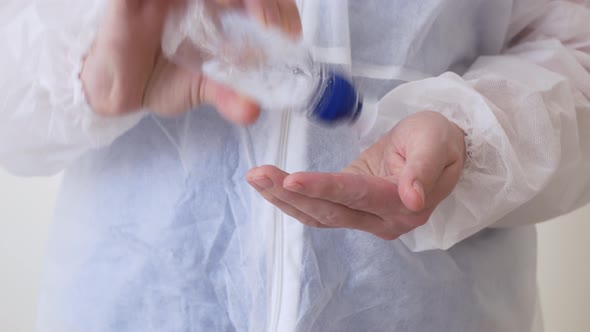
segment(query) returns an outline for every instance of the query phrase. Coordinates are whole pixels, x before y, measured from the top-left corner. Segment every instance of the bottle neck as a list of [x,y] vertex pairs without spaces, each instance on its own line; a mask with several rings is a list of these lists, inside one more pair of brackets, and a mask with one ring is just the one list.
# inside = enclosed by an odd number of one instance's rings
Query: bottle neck
[[363,105],[362,97],[352,82],[352,79],[335,70],[330,68],[326,65],[322,65],[319,75],[318,84],[310,106],[308,115],[313,121],[329,125],[335,125],[343,123],[353,123],[359,118]]

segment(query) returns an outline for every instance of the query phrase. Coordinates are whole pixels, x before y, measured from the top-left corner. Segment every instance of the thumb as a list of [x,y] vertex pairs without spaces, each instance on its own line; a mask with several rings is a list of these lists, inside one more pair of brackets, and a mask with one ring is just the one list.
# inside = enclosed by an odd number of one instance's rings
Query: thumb
[[438,156],[437,151],[422,147],[412,151],[408,151],[406,158],[406,163],[400,175],[399,182],[398,192],[403,203],[411,212],[419,212],[423,210],[427,207],[427,201],[429,193],[433,190],[444,169],[444,161],[443,156]]
[[260,114],[260,109],[257,103],[251,99],[236,92],[230,88],[201,75],[195,81],[194,87],[191,90],[191,106],[196,107],[202,104],[206,104],[214,106],[221,115],[229,121],[238,124],[250,124],[256,121]]

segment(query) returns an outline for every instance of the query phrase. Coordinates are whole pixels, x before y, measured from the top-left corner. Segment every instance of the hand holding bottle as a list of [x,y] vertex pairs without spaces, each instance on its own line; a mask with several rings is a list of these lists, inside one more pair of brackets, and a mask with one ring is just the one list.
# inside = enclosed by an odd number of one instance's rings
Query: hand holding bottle
[[[105,13],[93,45],[86,58],[80,75],[88,101],[95,112],[109,116],[121,115],[145,109],[160,115],[171,116],[183,113],[202,104],[210,104],[216,107],[221,114],[230,121],[241,124],[246,124],[255,121],[259,114],[259,107],[254,101],[237,93],[231,89],[207,78],[202,74],[189,71],[169,61],[162,53],[161,42],[167,16],[174,6],[182,6],[182,0],[109,0]],[[291,0],[214,0],[222,5],[241,7],[265,25],[276,26],[291,34],[298,34],[301,30],[299,15],[295,3]]]

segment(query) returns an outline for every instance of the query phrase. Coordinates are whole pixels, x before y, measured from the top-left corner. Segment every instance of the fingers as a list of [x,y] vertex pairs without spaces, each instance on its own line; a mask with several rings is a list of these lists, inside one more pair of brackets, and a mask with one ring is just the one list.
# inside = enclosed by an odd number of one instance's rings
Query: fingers
[[264,184],[271,180],[264,176],[260,177],[253,176],[249,179],[249,183],[263,196],[263,198],[281,210],[286,214],[292,217],[297,220],[303,224],[311,227],[322,228],[332,228],[321,223],[317,220],[311,216],[299,210],[290,204],[282,200],[266,189],[264,189],[271,185]]
[[113,1],[108,1],[94,41],[89,52],[85,57],[80,77],[86,97],[93,111],[104,116],[117,116],[137,111],[141,109],[146,86],[161,48],[161,38],[169,2],[164,0],[152,1],[131,0],[127,1]]
[[358,229],[373,229],[378,228],[377,224],[381,224],[383,220],[377,216],[364,212],[351,209],[342,205],[337,204],[321,199],[317,199],[313,198],[286,190],[283,186],[283,182],[287,174],[274,167],[263,167],[249,174],[248,180],[260,188],[264,190],[263,197],[269,194],[307,214],[310,215],[324,225],[331,227],[340,227]]
[[405,206],[398,194],[398,187],[389,179],[375,176],[341,173],[330,174],[316,173],[296,173],[285,179],[284,186],[288,190],[314,198],[323,199],[357,210],[377,215],[385,222],[382,227],[370,228],[363,226],[359,229],[372,233],[382,238],[391,238],[393,234],[401,235],[423,224],[427,221],[430,211],[420,211],[416,214]]
[[267,200],[291,216],[298,216],[303,218],[294,217],[303,223],[311,226],[325,228],[344,228],[360,230],[373,234],[383,239],[392,240],[410,230],[404,222],[399,222],[393,218],[386,220],[374,214],[339,204],[321,198],[315,198],[295,192],[286,188],[288,181],[288,174],[274,167],[267,166],[250,171],[247,177],[248,182]]
[[[446,166],[443,165],[441,170],[439,165],[428,168],[428,163],[421,164],[417,161],[410,164],[405,167],[400,180],[399,195],[405,206],[412,212],[417,213],[433,209],[452,192],[459,178],[463,168],[463,164],[458,161]],[[428,183],[434,178],[435,184],[426,188],[422,183]],[[421,167],[416,165],[424,165]]]
[[276,27],[282,30],[286,33],[294,37],[299,37],[302,31],[301,20],[296,4],[294,0],[216,0],[218,4],[225,6],[242,7],[252,16],[263,25],[269,27]]
[[282,17],[279,5],[277,1],[269,0],[263,1],[257,1],[255,2],[263,6],[262,10],[264,17],[264,23],[268,26],[280,27],[281,29],[283,26],[282,21]]
[[[120,19],[124,19],[120,24],[131,25],[135,25],[134,28],[142,31],[132,36],[136,38],[144,37],[159,44],[161,41],[161,36],[163,31],[166,18],[169,11],[172,7],[176,5],[176,1],[158,0],[147,1],[141,0],[129,0],[125,1],[111,1],[107,10],[107,17],[114,15]],[[120,33],[124,34],[128,32],[121,29]],[[112,21],[109,23],[117,23]]]
[[245,125],[255,122],[260,114],[259,106],[252,100],[239,94],[225,86],[209,79],[200,74],[195,74],[186,70],[162,57],[161,56],[153,70],[152,76],[146,87],[142,103],[144,107],[157,114],[164,116],[175,116],[196,108],[204,104],[213,105],[225,119],[236,124]]
[[229,121],[234,123],[243,125],[250,124],[256,121],[260,114],[260,107],[252,100],[239,94],[227,87],[200,75],[195,81],[195,85],[191,90],[191,105],[193,108],[203,104],[207,104],[215,106],[220,114]]
[[[464,144],[464,132],[449,121],[441,114],[429,111],[424,111],[415,115],[413,119],[413,128],[423,128],[419,135],[415,135],[419,131],[413,130],[413,135],[406,136],[405,151],[405,157],[406,161],[401,173],[399,183],[399,194],[402,200],[409,210],[416,212],[422,211],[439,202],[432,191],[436,188],[440,191],[451,193],[446,186],[442,186],[441,180],[444,174],[449,174],[449,168],[454,164],[459,173],[453,174],[457,180],[463,164],[465,151]],[[412,121],[409,126],[412,127]]]
[[[405,164],[399,177],[399,194],[404,204],[410,211],[417,212],[424,210],[427,206],[429,194],[436,185],[443,171],[449,162],[447,150],[447,143],[446,130],[432,130],[410,138],[406,144]],[[436,114],[437,120],[440,115]]]
[[297,7],[294,1],[289,0],[278,1],[279,11],[281,15],[282,28],[289,34],[294,37],[299,37],[302,32],[302,24],[300,15]]
[[403,203],[410,211],[417,212],[421,211],[427,207],[427,195],[436,183],[442,172],[444,165],[437,160],[430,159],[429,155],[419,155],[407,159],[407,162],[400,177],[399,184],[399,195]]
[[322,199],[354,209],[368,212],[379,215],[387,215],[393,207],[399,207],[403,208],[403,205],[397,196],[397,186],[393,183],[384,179],[373,176],[355,174],[337,173],[298,173],[289,176],[285,181],[285,188],[294,192],[305,195],[309,197]]

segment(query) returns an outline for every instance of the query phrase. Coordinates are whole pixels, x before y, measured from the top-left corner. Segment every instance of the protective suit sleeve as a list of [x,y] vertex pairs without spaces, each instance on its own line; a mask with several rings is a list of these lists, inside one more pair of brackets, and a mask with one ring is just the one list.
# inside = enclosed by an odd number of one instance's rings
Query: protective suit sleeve
[[487,227],[514,226],[540,222],[576,209],[590,201],[590,25],[590,1],[541,1],[523,0],[515,3],[513,21],[508,34],[510,44],[502,55],[480,57],[463,78],[449,72],[439,77],[408,83],[394,90],[380,101],[380,117],[387,117],[387,112],[436,110],[465,130],[468,153],[467,165],[455,190],[435,211],[427,224],[403,236],[402,240],[413,250],[446,249]]
[[5,44],[0,56],[0,141],[0,166],[15,174],[29,176],[56,174],[89,149],[105,146],[136,124],[143,116],[139,113],[119,118],[107,118],[99,116],[92,112],[85,98],[79,77],[84,56],[88,51],[94,38],[104,1],[98,0],[77,1],[73,0],[4,0],[0,6],[0,39]]

